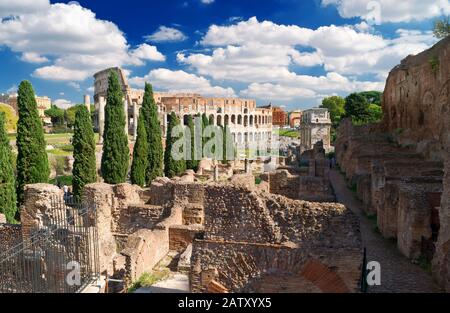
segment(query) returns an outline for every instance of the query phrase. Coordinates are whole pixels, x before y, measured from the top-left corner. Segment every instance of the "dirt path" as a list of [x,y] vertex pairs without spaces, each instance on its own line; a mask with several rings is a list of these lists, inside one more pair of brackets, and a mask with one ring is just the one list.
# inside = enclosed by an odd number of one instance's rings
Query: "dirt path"
[[411,293],[439,292],[441,291],[437,285],[432,280],[431,274],[417,265],[413,264],[397,250],[395,243],[383,238],[379,233],[375,232],[373,225],[362,210],[362,203],[356,199],[351,191],[347,186],[345,179],[338,171],[334,170],[330,172],[330,179],[332,184],[338,201],[354,212],[360,219],[362,241],[367,250],[367,261],[378,261],[381,266],[381,286],[370,286],[368,292],[377,293],[384,292]]

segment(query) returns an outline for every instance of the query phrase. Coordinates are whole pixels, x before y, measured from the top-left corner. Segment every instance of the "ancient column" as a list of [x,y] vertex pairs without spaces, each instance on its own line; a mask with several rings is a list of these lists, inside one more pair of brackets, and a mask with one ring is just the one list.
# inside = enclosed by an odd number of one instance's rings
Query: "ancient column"
[[216,165],[214,167],[214,181],[217,182],[219,178],[219,167],[220,166]]
[[104,97],[100,96],[99,99],[98,117],[99,137],[99,144],[103,144],[103,137],[105,121],[105,109],[106,101]]
[[87,108],[90,113],[90,96],[88,95],[84,95],[84,104]]
[[136,101],[133,106],[133,141],[136,141],[137,137],[137,133],[138,123],[139,114],[138,105]]

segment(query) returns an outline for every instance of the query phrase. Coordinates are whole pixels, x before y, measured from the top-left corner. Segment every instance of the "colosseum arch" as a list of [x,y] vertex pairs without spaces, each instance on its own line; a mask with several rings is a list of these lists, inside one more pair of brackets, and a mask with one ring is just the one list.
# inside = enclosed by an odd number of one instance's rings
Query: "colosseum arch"
[[234,115],[231,115],[231,122],[234,126],[236,123],[236,115],[232,114]]
[[250,119],[249,123],[252,127],[254,120],[254,116],[252,115],[250,115]]
[[229,125],[229,116],[227,113],[224,118],[224,125]]
[[248,126],[248,117],[246,114],[244,117],[244,125],[245,127]]
[[218,126],[222,126],[222,116],[221,115],[217,115],[217,121],[216,125]]
[[238,123],[237,122],[238,125],[242,125],[242,115],[238,115],[237,121]]
[[209,117],[209,125],[215,125],[215,118],[213,114],[212,113]]

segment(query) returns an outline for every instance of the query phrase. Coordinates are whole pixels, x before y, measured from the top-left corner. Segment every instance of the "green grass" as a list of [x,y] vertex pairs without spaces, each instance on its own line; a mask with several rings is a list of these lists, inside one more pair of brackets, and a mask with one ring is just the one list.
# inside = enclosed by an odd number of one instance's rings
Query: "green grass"
[[280,136],[285,137],[295,138],[299,138],[299,132],[295,130],[280,129],[275,132]]
[[47,150],[48,155],[49,154],[52,154],[58,156],[71,156],[72,154],[72,152],[70,151],[66,151],[59,149],[54,149],[50,150]]
[[170,270],[167,269],[159,271],[154,271],[151,273],[145,273],[135,282],[129,287],[128,292],[131,293],[142,287],[149,287],[158,282],[168,277],[169,275],[169,271]]

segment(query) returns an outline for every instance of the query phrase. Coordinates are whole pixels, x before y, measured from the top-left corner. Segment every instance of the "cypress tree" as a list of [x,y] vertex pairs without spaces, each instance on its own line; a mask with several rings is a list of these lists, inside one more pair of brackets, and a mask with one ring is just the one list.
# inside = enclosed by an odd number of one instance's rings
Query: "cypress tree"
[[164,157],[164,163],[165,167],[164,168],[165,175],[170,178],[177,176],[181,174],[185,171],[186,167],[186,161],[183,159],[179,160],[175,160],[172,155],[172,148],[175,142],[177,142],[183,134],[176,136],[172,136],[172,131],[176,126],[180,125],[180,121],[174,112],[171,112],[166,139],[166,147]]
[[196,150],[195,141],[195,127],[194,122],[192,116],[188,116],[188,121],[187,125],[190,132],[190,160],[186,160],[186,168],[192,170],[197,171],[199,163],[199,161],[195,159],[195,148]]
[[111,184],[125,183],[127,177],[130,155],[129,157],[128,135],[125,131],[125,115],[123,101],[123,95],[116,72],[111,71],[108,82],[107,99],[105,110],[105,127],[103,137],[103,152],[101,166],[101,172],[105,182]]
[[164,152],[162,142],[162,134],[160,122],[158,116],[158,110],[154,99],[152,85],[147,83],[145,85],[145,90],[142,107],[142,113],[144,117],[147,136],[148,138],[148,160],[146,172],[146,182],[149,186],[154,178],[158,177],[162,177],[164,173],[163,168]]
[[138,122],[137,131],[137,138],[134,146],[133,155],[133,160],[131,168],[131,182],[142,187],[145,186],[146,180],[146,175],[148,164],[149,145],[147,133],[146,128],[145,117],[143,113],[143,108],[141,108]]
[[17,147],[18,151],[17,164],[17,194],[19,204],[22,204],[24,197],[23,192],[25,184],[42,183],[47,183],[49,177],[50,171],[42,123],[37,109],[37,105],[33,88],[29,81],[22,81],[18,90],[18,106],[19,118],[17,126]]
[[82,195],[84,187],[87,184],[96,182],[97,178],[95,150],[96,148],[93,129],[90,114],[87,108],[83,105],[78,107],[75,119],[74,128],[74,133],[72,142],[74,149],[73,153],[74,161],[72,175],[73,173],[73,191],[75,198],[80,199]]
[[[209,126],[209,120],[206,114],[207,113],[203,113],[201,117],[202,117],[202,149],[203,149],[209,138],[203,136],[204,133],[206,128]],[[202,150],[202,154],[203,156],[203,152]]]
[[15,179],[14,175],[12,150],[9,141],[5,127],[5,114],[0,111],[0,212],[6,216],[7,222],[11,223],[15,223],[15,216],[17,211],[16,200]]

